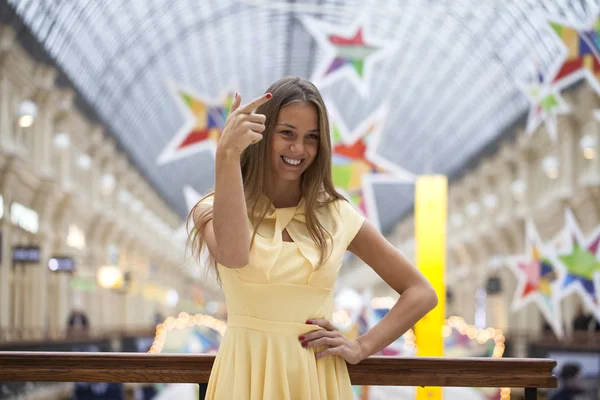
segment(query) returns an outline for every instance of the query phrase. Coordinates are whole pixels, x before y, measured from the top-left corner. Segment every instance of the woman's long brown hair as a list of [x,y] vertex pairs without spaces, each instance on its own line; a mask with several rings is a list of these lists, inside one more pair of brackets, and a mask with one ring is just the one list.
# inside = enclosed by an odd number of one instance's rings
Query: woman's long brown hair
[[[332,153],[329,122],[324,102],[317,88],[309,81],[295,77],[287,77],[276,82],[266,90],[274,96],[270,101],[260,106],[255,112],[266,116],[266,127],[261,141],[246,148],[241,157],[241,169],[248,213],[252,217],[254,232],[252,236],[251,247],[258,227],[269,211],[267,202],[259,202],[268,189],[268,182],[272,182],[272,171],[270,167],[265,167],[265,160],[270,160],[271,146],[271,139],[280,109],[293,102],[306,102],[314,105],[318,113],[320,134],[319,147],[315,160],[301,176],[301,189],[305,204],[305,222],[310,236],[321,252],[320,265],[324,263],[330,250],[327,244],[327,236],[332,237],[317,219],[318,209],[338,199],[345,199],[334,188],[332,176]],[[187,218],[188,247],[191,243],[192,255],[199,260],[204,241],[201,233],[206,225],[212,218],[212,206],[195,213],[196,209],[204,199],[214,194],[213,190],[193,207]],[[216,265],[211,256],[212,265]]]

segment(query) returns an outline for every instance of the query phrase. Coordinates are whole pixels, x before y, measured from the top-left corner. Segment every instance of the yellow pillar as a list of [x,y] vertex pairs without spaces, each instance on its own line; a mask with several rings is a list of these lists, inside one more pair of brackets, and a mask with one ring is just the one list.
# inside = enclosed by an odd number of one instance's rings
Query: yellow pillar
[[[418,177],[416,184],[415,209],[416,262],[418,267],[432,285],[438,295],[438,305],[415,325],[416,335],[417,356],[438,357],[443,356],[443,344],[442,329],[445,318],[445,300],[446,296],[445,283],[446,237],[447,203],[447,177],[439,175]],[[417,392],[417,400],[433,400],[442,398],[442,387],[418,387]]]

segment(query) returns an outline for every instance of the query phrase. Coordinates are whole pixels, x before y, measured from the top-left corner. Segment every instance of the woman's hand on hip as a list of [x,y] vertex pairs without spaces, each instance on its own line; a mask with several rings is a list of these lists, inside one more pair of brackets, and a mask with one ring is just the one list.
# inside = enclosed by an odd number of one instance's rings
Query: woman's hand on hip
[[302,346],[307,348],[314,347],[329,347],[325,350],[315,355],[317,359],[330,355],[337,355],[341,357],[347,362],[351,364],[356,364],[367,357],[362,348],[358,340],[351,340],[345,337],[331,322],[326,319],[310,319],[305,323],[322,327],[323,329],[309,332],[298,337]]
[[218,150],[233,151],[239,155],[250,145],[256,143],[262,139],[262,133],[265,129],[266,116],[262,114],[254,114],[253,111],[259,106],[265,103],[271,99],[272,95],[267,93],[257,98],[245,105],[240,106],[241,100],[241,96],[236,93],[222,133],[218,143]]

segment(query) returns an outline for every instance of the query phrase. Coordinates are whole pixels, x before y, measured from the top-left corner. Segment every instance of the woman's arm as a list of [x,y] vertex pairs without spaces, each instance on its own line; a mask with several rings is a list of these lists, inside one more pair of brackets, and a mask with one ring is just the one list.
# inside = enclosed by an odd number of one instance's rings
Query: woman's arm
[[319,326],[325,329],[308,332],[298,338],[303,347],[312,347],[327,346],[326,350],[316,354],[317,358],[333,355],[339,355],[351,364],[355,364],[386,347],[403,334],[427,313],[437,305],[437,296],[434,290],[422,274],[374,228],[372,224],[365,220],[348,249],[359,257],[372,268],[387,283],[402,296],[380,322],[356,340],[350,340],[344,337],[338,329],[328,320],[317,318],[305,322]]
[[383,280],[401,296],[397,302],[378,324],[357,339],[361,347],[363,359],[385,348],[408,330],[420,319],[437,305],[437,296],[431,285],[415,266],[403,256],[401,252],[389,243],[382,234],[377,231],[371,223],[366,220],[351,243],[348,249],[360,258],[374,270]]
[[[218,263],[228,267],[235,268],[243,267],[248,263],[250,242],[249,226],[240,165],[240,156],[234,152],[225,150],[217,150],[216,159],[215,194],[214,193],[213,211],[212,232],[208,232],[206,238],[209,249]],[[215,253],[211,251],[209,236],[214,236]]]
[[[240,268],[246,265],[249,259],[250,241],[249,225],[240,164],[240,157],[246,147],[261,140],[266,116],[258,114],[253,114],[253,110],[270,99],[272,95],[266,94],[239,108],[241,100],[237,93],[216,151],[216,166],[215,189],[212,214],[212,220],[206,224],[202,233],[211,254],[219,264],[231,268]],[[200,208],[197,212],[201,213],[204,209]]]

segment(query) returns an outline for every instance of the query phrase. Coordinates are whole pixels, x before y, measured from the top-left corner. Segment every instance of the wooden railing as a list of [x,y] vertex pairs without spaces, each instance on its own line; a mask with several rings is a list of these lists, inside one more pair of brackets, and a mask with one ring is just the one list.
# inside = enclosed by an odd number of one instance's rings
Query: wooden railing
[[[88,353],[4,352],[0,352],[0,382],[15,381],[86,382],[182,383],[195,383],[199,385],[202,399],[214,360],[213,355],[171,354]],[[351,380],[354,385],[419,386],[524,388],[526,400],[537,398],[537,388],[555,388],[558,382],[551,372],[557,363],[549,359],[502,359],[480,358],[405,358],[372,356],[356,365],[348,365]]]

